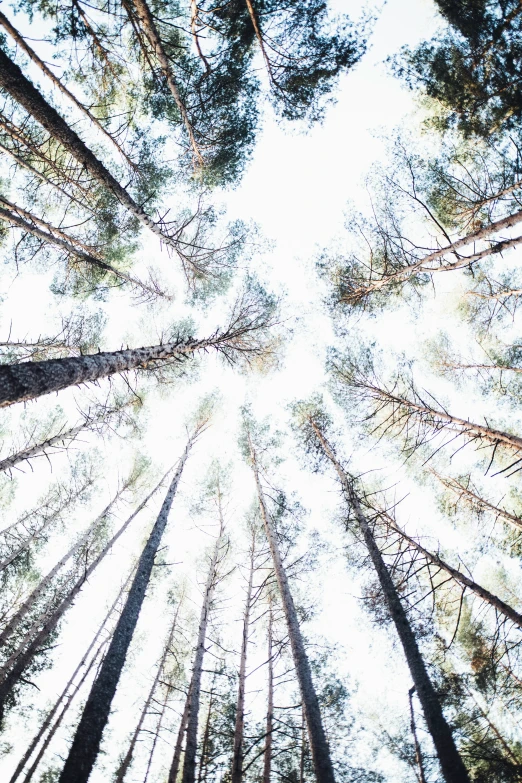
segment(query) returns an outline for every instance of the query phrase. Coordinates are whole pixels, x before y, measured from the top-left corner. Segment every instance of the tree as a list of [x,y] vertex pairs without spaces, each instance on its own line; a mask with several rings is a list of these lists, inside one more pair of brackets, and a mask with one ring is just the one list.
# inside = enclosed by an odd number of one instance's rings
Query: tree
[[98,754],[101,738],[108,719],[111,705],[142,606],[150,579],[156,555],[167,523],[168,517],[181,475],[193,443],[208,425],[208,415],[200,418],[189,437],[188,441],[172,480],[158,517],[140,557],[134,578],[123,610],[113,635],[110,645],[83,711],[74,739],[60,777],[61,783],[77,783],[87,781]]

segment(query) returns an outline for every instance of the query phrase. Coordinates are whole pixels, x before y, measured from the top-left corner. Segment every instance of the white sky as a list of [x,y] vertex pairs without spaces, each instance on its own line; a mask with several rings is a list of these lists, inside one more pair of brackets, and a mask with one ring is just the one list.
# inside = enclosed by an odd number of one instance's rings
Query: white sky
[[[372,36],[370,50],[357,67],[340,81],[336,105],[330,108],[323,124],[304,134],[276,124],[268,114],[252,161],[239,187],[220,195],[230,218],[253,219],[275,246],[252,264],[275,292],[286,292],[286,314],[294,333],[286,348],[282,368],[266,377],[238,375],[210,356],[203,363],[198,381],[163,395],[151,392],[147,401],[147,427],[139,445],[112,438],[97,444],[105,494],[76,514],[68,533],[89,522],[130,466],[135,449],[150,456],[158,472],[174,462],[184,445],[184,419],[201,395],[218,388],[223,399],[212,429],[200,440],[186,468],[167,532],[168,560],[181,563],[175,574],[186,574],[196,597],[196,565],[209,538],[195,527],[187,511],[198,480],[213,457],[234,461],[234,487],[230,525],[240,549],[242,516],[253,496],[253,479],[239,459],[236,444],[239,406],[249,400],[258,418],[268,416],[275,427],[286,428],[288,403],[321,389],[325,348],[334,340],[330,324],[321,304],[322,290],[315,277],[313,263],[316,253],[341,234],[347,201],[364,210],[368,202],[363,180],[371,165],[384,158],[384,144],[378,137],[402,123],[415,129],[420,119],[409,92],[389,75],[383,61],[405,44],[413,45],[433,32],[436,20],[431,0],[389,0],[382,10]],[[405,715],[410,679],[393,639],[372,628],[360,605],[360,585],[353,571],[346,571],[339,526],[332,516],[338,505],[337,487],[330,476],[312,475],[303,468],[289,435],[283,448],[286,458],[277,479],[289,492],[295,491],[309,512],[307,532],[318,529],[330,548],[321,568],[310,577],[310,592],[317,594],[319,612],[313,627],[341,650],[341,669],[360,683],[353,706],[365,710],[369,722],[384,716],[389,720]],[[102,566],[69,615],[56,655],[57,667],[40,678],[41,691],[34,699],[39,710],[51,701],[73,669],[114,592],[122,571],[162,499],[160,495]],[[136,721],[166,629],[164,594],[171,582],[165,577],[147,601],[117,698],[105,748],[109,754],[92,774],[92,783],[107,781],[107,771]],[[13,281],[13,269],[6,268],[0,281],[3,299],[0,326],[3,335],[13,322],[13,336],[51,332],[57,316],[56,305],[42,287],[42,275],[23,270]],[[407,346],[418,359],[422,357],[424,341],[449,323],[447,311],[460,277],[442,282],[438,297],[428,304],[421,327],[406,311],[391,312],[364,326],[366,337],[376,331],[385,350]],[[103,347],[116,350],[122,342],[147,344],[162,327],[187,312],[180,299],[152,315],[145,307],[138,309],[124,296],[116,294],[105,308],[110,318]],[[393,463],[387,472],[411,493],[403,515],[415,529],[440,534],[440,520],[435,514],[433,501]],[[36,463],[34,473],[19,476],[15,501],[3,514],[6,525],[18,509],[31,506],[52,478],[48,463]],[[7,779],[39,721],[36,710],[16,717],[6,738],[16,749],[0,761],[0,779]],[[73,422],[76,399],[82,400],[84,392],[69,390],[29,406],[27,416],[38,416],[60,404]],[[67,534],[41,554],[42,568],[48,567],[70,544]],[[162,270],[175,263],[160,255],[153,238],[144,246],[144,255]],[[362,466],[383,467],[390,464],[385,452],[358,454]],[[391,781],[407,779],[386,754],[378,762]],[[468,414],[484,415],[483,401],[477,396],[460,398]],[[67,475],[67,455],[53,460],[53,476]],[[65,753],[64,734],[60,735],[45,759],[51,765],[54,753]],[[15,431],[20,413],[16,410],[5,414],[6,427]],[[230,587],[238,611],[242,598],[237,582]],[[214,311],[201,317],[202,327],[223,315]],[[357,15],[360,5],[339,3],[338,8]],[[353,444],[350,432],[345,435],[346,454]],[[12,450],[8,436],[2,454]],[[139,768],[129,780],[141,780]],[[84,443],[94,444],[95,438],[86,435]],[[418,519],[419,507],[427,514]],[[444,534],[452,535],[449,523]]]

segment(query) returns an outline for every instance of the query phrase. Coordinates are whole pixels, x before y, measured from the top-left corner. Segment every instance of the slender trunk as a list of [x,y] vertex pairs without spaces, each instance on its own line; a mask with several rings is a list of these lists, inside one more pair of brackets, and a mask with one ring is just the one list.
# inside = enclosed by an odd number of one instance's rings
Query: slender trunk
[[420,744],[418,739],[415,718],[413,699],[413,695],[415,692],[415,685],[408,692],[409,697],[410,717],[410,726],[414,743],[415,751],[415,759],[418,770],[418,775],[419,783],[426,783],[422,754]]
[[24,768],[48,727],[49,727],[60,706],[66,697],[69,690],[81,669],[85,666],[87,661],[99,638],[103,632],[111,616],[115,610],[131,578],[133,571],[131,572],[120,589],[115,600],[105,616],[95,635],[67,683],[65,687],[52,708],[46,717],[40,729],[33,739],[10,779],[8,783],[15,783]]
[[158,61],[170,91],[177,105],[187,132],[192,149],[199,166],[204,167],[204,161],[195,137],[194,130],[188,116],[186,108],[182,100],[174,78],[170,62],[166,54],[152,14],[145,0],[132,0],[141,26]]
[[273,734],[274,688],[273,655],[273,613],[272,604],[270,601],[269,612],[268,635],[268,686],[266,724],[266,735],[264,751],[264,758],[262,783],[271,783],[271,768],[272,756]]
[[181,716],[172,762],[169,772],[168,783],[177,783],[177,779],[179,770],[184,737],[186,731],[190,705],[193,676],[192,675],[191,681],[186,698],[183,712]]
[[19,67],[0,48],[0,85],[32,116],[90,173],[92,177],[113,194],[121,204],[143,224],[159,237],[162,241],[178,250],[178,242],[162,230],[161,226],[154,221],[117,181],[100,160],[96,157],[75,132],[23,74]]
[[[67,562],[75,556],[97,529],[129,486],[128,483],[121,488],[110,502],[88,527],[87,529],[60,559],[41,581],[24,602],[0,634],[0,648],[7,641],[20,625],[24,619],[48,588],[56,575]],[[0,679],[4,676],[12,661],[10,660],[0,668]]]
[[241,648],[236,716],[233,747],[232,770],[231,783],[242,783],[243,777],[243,745],[245,702],[246,668],[248,648],[250,618],[254,570],[255,548],[255,533],[253,533],[250,557],[250,567],[243,623],[242,643]]
[[446,572],[458,583],[469,589],[515,624],[522,629],[522,615],[495,595],[490,592],[458,570],[447,563],[437,554],[433,553],[426,549],[418,542],[406,534],[397,524],[393,519],[386,514],[381,514],[386,520],[387,524],[426,558],[430,562]]
[[130,166],[134,167],[133,163],[127,156],[112,136],[104,127],[98,119],[91,113],[89,109],[82,104],[55,75],[45,63],[29,45],[23,37],[16,29],[5,15],[0,10],[0,25],[4,28],[20,47],[38,67],[60,91],[64,95],[85,115],[112,144]]
[[271,63],[265,45],[263,37],[253,5],[251,0],[245,0],[253,28],[265,62],[270,82],[273,86],[277,86],[273,73]]
[[181,603],[181,601],[177,607],[171,628],[158,666],[150,689],[141,712],[138,722],[134,731],[126,754],[119,767],[115,777],[115,783],[123,783],[126,774],[131,764],[135,748],[137,742],[159,681],[164,669],[167,657],[169,653],[177,624],[178,615]]
[[59,783],[86,783],[89,777],[97,756],[104,729],[108,721],[111,706],[134,632],[149,583],[156,555],[165,529],[172,504],[183,469],[192,445],[198,434],[197,430],[190,437],[172,480],[160,512],[141,555],[132,585],[99,674],[94,683],[85,706],[66,761],[59,779]]
[[302,707],[301,712],[301,716],[302,720],[301,725],[301,741],[300,764],[300,783],[305,783],[305,768],[306,736],[306,722],[304,710],[304,707]]
[[268,512],[259,477],[256,454],[249,437],[252,466],[256,484],[261,514],[270,548],[276,576],[285,615],[295,668],[305,712],[313,763],[317,780],[323,783],[334,783],[334,773],[328,745],[322,722],[318,700],[312,680],[311,671],[286,573],[281,558],[278,544],[272,520]]
[[491,364],[463,364],[447,362],[439,362],[438,364],[445,368],[457,370],[475,369],[494,370],[504,372],[509,371],[517,373],[522,373],[522,368],[505,365]]
[[518,529],[522,531],[522,518],[510,513],[505,510],[490,503],[475,493],[470,490],[455,479],[449,479],[441,476],[432,469],[429,471],[447,488],[468,502],[482,510],[483,509],[508,522]]
[[219,493],[218,498],[220,514],[220,528],[218,537],[215,544],[210,563],[209,570],[205,586],[199,624],[196,650],[195,654],[188,706],[186,746],[182,778],[182,783],[195,783],[195,778],[197,747],[201,682],[206,635],[216,581],[217,567],[224,527],[223,518],[221,512],[221,501]]
[[466,296],[473,296],[479,298],[499,301],[513,296],[518,298],[522,296],[522,289],[508,289],[503,291],[496,293],[485,294],[480,292],[474,291],[470,291],[466,292]]
[[167,707],[167,703],[169,699],[171,687],[170,685],[166,685],[165,694],[161,707],[161,709],[156,726],[153,742],[150,750],[145,774],[143,783],[147,783],[154,755],[162,726],[163,721]]
[[488,248],[465,257],[460,257],[457,261],[436,267],[429,267],[430,264],[475,242],[488,238],[492,235],[522,222],[522,209],[515,213],[492,223],[454,242],[428,254],[423,258],[394,273],[384,276],[377,280],[368,282],[366,286],[358,288],[343,297],[341,301],[349,302],[366,296],[371,293],[382,289],[391,284],[404,282],[420,273],[429,272],[449,271],[467,266],[491,255],[516,246],[522,243],[522,237],[495,242]]
[[206,783],[206,772],[208,768],[208,749],[210,734],[212,711],[214,700],[215,674],[211,687],[209,697],[209,702],[204,732],[198,774],[198,783]]
[[3,715],[5,700],[19,681],[22,673],[45,643],[58,624],[60,620],[73,603],[83,586],[112,547],[154,495],[160,488],[170,469],[159,483],[111,538],[102,550],[85,570],[84,574],[76,582],[45,621],[42,628],[26,648],[28,639],[24,639],[18,647],[16,658],[13,667],[4,680],[0,682],[0,720]]
[[228,342],[227,335],[217,335],[204,340],[186,339],[154,346],[110,352],[100,352],[96,354],[0,366],[0,407],[31,399],[72,386],[94,381],[115,374],[135,369],[144,369],[169,359],[181,361],[189,357],[197,351],[214,348],[218,350]]
[[430,679],[415,636],[380,551],[376,543],[370,526],[361,508],[360,503],[351,481],[337,459],[330,445],[317,425],[311,420],[311,424],[323,451],[333,465],[337,473],[348,504],[352,507],[382,589],[384,594],[386,603],[400,639],[415,687],[421,703],[428,728],[432,737],[443,775],[446,783],[470,783],[470,779],[458,751],[450,728],[443,714],[439,699]]
[[[161,291],[148,285],[140,280],[117,269],[108,263],[92,249],[85,246],[78,240],[51,226],[30,213],[0,198],[0,203],[9,204],[10,210],[0,206],[0,220],[17,227],[46,243],[53,245],[70,254],[89,266],[110,273],[123,283],[127,283],[138,289],[142,289],[147,295],[162,296]],[[46,231],[34,224],[45,226]],[[28,222],[24,217],[29,218],[32,222]],[[19,213],[25,213],[22,218]]]
[[63,444],[66,440],[73,441],[80,432],[89,427],[92,422],[87,420],[80,425],[69,429],[27,448],[21,450],[0,461],[0,472],[9,470],[22,462],[30,459],[39,455],[46,454],[46,450],[58,444]]

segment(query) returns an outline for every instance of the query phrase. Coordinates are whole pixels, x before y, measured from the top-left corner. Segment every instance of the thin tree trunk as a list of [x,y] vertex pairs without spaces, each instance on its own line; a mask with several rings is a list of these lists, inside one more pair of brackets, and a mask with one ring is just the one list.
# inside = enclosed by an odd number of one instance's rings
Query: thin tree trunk
[[76,133],[23,74],[19,67],[0,48],[0,85],[32,116],[104,187],[111,192],[124,207],[163,241],[175,249],[179,250],[177,241],[162,230],[161,226],[155,222],[117,181],[104,165],[84,143]]
[[21,48],[37,66],[64,95],[85,115],[112,144],[129,165],[134,169],[134,165],[112,136],[104,127],[98,119],[92,114],[88,108],[83,105],[55,75],[46,64],[29,45],[23,37],[16,29],[5,15],[0,10],[0,24],[10,35]]
[[89,427],[93,422],[86,420],[82,424],[64,431],[41,442],[21,450],[0,461],[0,472],[9,470],[22,462],[46,453],[46,450],[58,444],[62,444],[67,440],[73,441],[78,434]]
[[522,530],[522,519],[514,514],[511,514],[504,509],[498,507],[490,503],[470,490],[455,479],[449,479],[441,476],[432,469],[430,471],[444,486],[465,499],[469,502],[475,505],[480,509],[484,509],[494,514],[516,527],[517,529]]
[[72,386],[94,381],[115,374],[135,369],[145,369],[171,358],[180,362],[196,352],[213,348],[219,351],[233,344],[242,329],[212,335],[209,339],[196,340],[189,338],[154,346],[110,352],[100,352],[96,354],[0,366],[0,407],[31,399]]
[[190,705],[193,677],[192,675],[186,698],[183,712],[181,718],[171,766],[169,772],[168,783],[177,783],[177,779],[179,770],[184,736],[186,731]]
[[39,650],[46,642],[64,614],[70,607],[86,582],[116,542],[154,495],[161,487],[170,469],[152,491],[111,538],[89,566],[85,570],[84,574],[76,582],[45,621],[42,628],[26,648],[27,639],[19,645],[13,667],[4,680],[0,682],[0,721],[3,716],[5,700],[19,681],[22,674]]
[[[31,593],[0,634],[0,648],[6,642],[17,629],[27,615],[52,582],[55,576],[61,569],[81,548],[97,529],[123,494],[128,489],[129,483],[128,481],[117,493],[110,502],[88,527],[87,529],[60,559]],[[9,659],[0,670],[0,680],[4,676],[12,661]]]
[[334,773],[328,745],[322,722],[319,705],[312,679],[311,672],[302,637],[297,616],[286,573],[281,558],[275,530],[267,508],[259,477],[256,453],[249,436],[250,454],[257,490],[261,514],[272,556],[276,577],[280,592],[290,640],[295,668],[305,712],[313,763],[317,781],[324,783],[334,783]]
[[209,702],[204,732],[198,774],[198,783],[206,783],[206,772],[208,768],[208,750],[213,703],[214,703],[215,672],[209,695]]
[[220,518],[220,529],[211,558],[209,569],[204,591],[198,633],[188,705],[188,710],[186,736],[186,744],[182,778],[182,783],[195,783],[196,762],[201,682],[206,635],[217,575],[217,568],[224,528],[224,522],[221,510],[221,496],[218,490],[218,503]]
[[195,137],[194,130],[188,116],[186,108],[182,100],[177,86],[175,81],[170,63],[165,51],[152,14],[145,0],[132,0],[141,26],[158,61],[170,91],[177,105],[187,132],[192,149],[199,166],[204,167],[204,161]]
[[278,87],[274,77],[271,64],[270,59],[267,53],[263,37],[253,5],[251,0],[245,0],[251,22],[263,56],[270,82],[274,87]]
[[165,695],[161,707],[161,709],[155,731],[152,745],[150,750],[145,774],[143,783],[147,783],[154,755],[161,730],[163,721],[167,707],[167,703],[169,699],[171,687],[170,685],[166,685]]
[[264,758],[262,783],[271,783],[271,768],[272,756],[273,734],[274,693],[273,651],[273,612],[272,603],[270,600],[269,611],[268,636],[268,688],[267,703],[266,726],[266,735],[264,751]]
[[[165,296],[159,289],[149,286],[140,280],[117,269],[105,261],[90,248],[87,253],[84,245],[78,240],[53,227],[31,214],[14,205],[9,204],[11,211],[0,206],[0,220],[17,227],[48,244],[53,245],[72,255],[87,265],[111,274],[123,283],[127,283],[137,289],[143,290],[146,294],[154,296]],[[45,226],[47,230],[42,229],[21,217],[17,212],[22,212],[35,223]],[[0,202],[9,203],[1,197]]]
[[418,770],[418,775],[419,783],[426,783],[422,754],[420,745],[417,734],[413,699],[413,695],[415,692],[415,685],[408,691],[410,712],[410,726],[414,742],[415,752],[415,758]]
[[45,719],[40,729],[33,739],[10,779],[8,783],[15,783],[41,739],[47,729],[50,725],[61,704],[66,697],[69,690],[78,674],[85,665],[99,638],[103,632],[110,618],[117,606],[131,578],[134,568],[129,575],[120,589],[115,600],[105,616],[88,647],[60,695]]
[[131,764],[136,744],[159,681],[162,675],[166,661],[174,635],[176,629],[179,610],[181,604],[181,600],[177,607],[171,628],[159,663],[150,689],[141,712],[138,722],[134,731],[126,754],[119,767],[115,777],[115,783],[123,783],[126,774]]
[[470,783],[470,779],[458,751],[450,728],[443,714],[439,699],[430,679],[414,633],[373,535],[371,528],[361,508],[359,500],[350,480],[337,459],[330,445],[316,423],[311,418],[310,423],[324,453],[334,466],[345,494],[346,500],[353,510],[385,597],[386,603],[400,639],[415,687],[421,703],[427,725],[433,740],[444,778],[447,783]]
[[189,439],[172,480],[160,512],[141,555],[135,576],[124,607],[99,674],[94,683],[84,709],[67,758],[59,779],[59,783],[86,783],[89,777],[97,756],[104,729],[108,721],[112,703],[149,583],[156,555],[167,523],[170,510],[184,466],[192,446],[199,433],[197,428]]
[[300,783],[305,783],[305,760],[306,744],[305,746],[306,738],[306,722],[304,710],[304,707],[302,707],[301,712],[302,721],[301,722],[301,741],[300,764]]
[[433,553],[426,549],[418,542],[406,534],[388,514],[379,514],[386,519],[387,524],[426,558],[430,562],[446,572],[458,583],[469,589],[515,624],[522,629],[522,615],[498,597],[490,592],[458,570],[447,563],[437,554]]
[[246,598],[245,604],[240,662],[235,726],[233,747],[232,770],[231,783],[242,783],[243,777],[243,746],[245,702],[246,668],[249,636],[250,614],[251,610],[255,552],[255,532],[253,531],[250,555],[250,567]]

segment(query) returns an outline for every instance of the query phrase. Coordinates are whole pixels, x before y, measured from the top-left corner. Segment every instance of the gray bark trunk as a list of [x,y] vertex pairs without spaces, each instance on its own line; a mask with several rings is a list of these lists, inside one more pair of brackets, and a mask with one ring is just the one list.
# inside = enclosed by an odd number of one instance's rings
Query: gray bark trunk
[[45,643],[63,616],[70,607],[86,582],[116,542],[162,485],[167,473],[158,484],[112,537],[102,550],[87,568],[81,578],[76,582],[56,608],[45,621],[41,629],[27,647],[23,644],[18,647],[17,655],[11,670],[0,684],[0,720],[3,714],[5,699],[17,684],[22,673]]
[[252,545],[250,556],[250,567],[243,623],[242,643],[241,647],[237,702],[232,764],[232,783],[242,783],[243,777],[243,745],[245,702],[246,669],[249,635],[250,617],[254,571],[255,545],[255,534],[253,534]]
[[176,783],[178,775],[184,738],[187,726],[191,696],[192,682],[193,678],[192,676],[186,698],[183,712],[181,718],[171,766],[169,772],[168,783]]
[[273,734],[273,722],[274,700],[273,696],[274,684],[273,661],[273,614],[272,605],[270,602],[269,613],[268,636],[268,686],[267,703],[266,726],[266,735],[264,751],[263,776],[262,783],[271,783],[271,768],[272,756]]
[[410,726],[414,742],[415,752],[415,758],[418,770],[418,775],[419,783],[426,783],[422,753],[417,733],[413,700],[413,695],[415,691],[415,685],[408,692],[409,697],[410,715]]
[[138,619],[152,572],[156,555],[167,523],[170,510],[185,463],[194,440],[198,432],[190,437],[177,469],[174,475],[160,512],[141,555],[133,582],[124,608],[113,635],[110,646],[98,676],[93,685],[78,726],[67,758],[58,783],[87,783],[98,753],[104,729],[108,721],[112,703]]
[[334,773],[327,740],[324,730],[318,701],[312,679],[311,672],[302,637],[297,616],[286,573],[280,556],[278,543],[272,521],[267,509],[260,482],[255,450],[250,442],[252,464],[258,495],[260,509],[271,553],[286,620],[295,668],[305,712],[312,757],[316,778],[322,783],[334,783]]
[[416,639],[387,568],[375,540],[370,526],[363,512],[351,482],[336,457],[330,445],[316,424],[311,420],[311,425],[324,452],[335,468],[348,503],[352,507],[382,589],[389,612],[397,630],[417,693],[422,706],[427,726],[434,743],[444,779],[448,783],[470,783],[470,779],[458,751],[450,728],[443,714],[439,699],[430,679]]
[[516,515],[512,514],[505,510],[490,503],[467,488],[454,479],[448,479],[441,476],[432,469],[430,471],[444,486],[460,496],[465,498],[468,502],[480,508],[490,512],[508,522],[520,530],[522,530],[522,519]]

